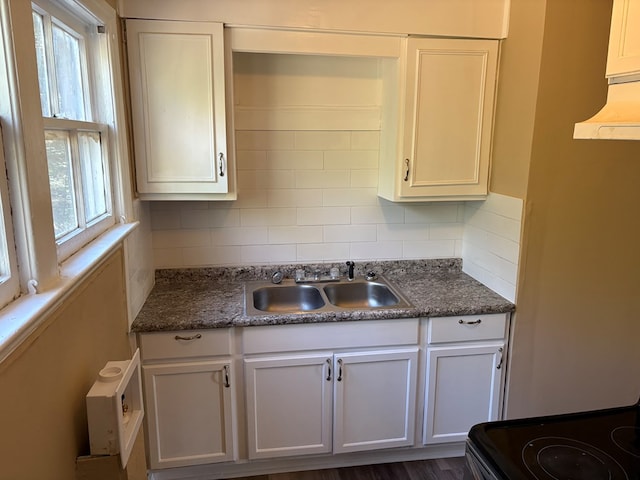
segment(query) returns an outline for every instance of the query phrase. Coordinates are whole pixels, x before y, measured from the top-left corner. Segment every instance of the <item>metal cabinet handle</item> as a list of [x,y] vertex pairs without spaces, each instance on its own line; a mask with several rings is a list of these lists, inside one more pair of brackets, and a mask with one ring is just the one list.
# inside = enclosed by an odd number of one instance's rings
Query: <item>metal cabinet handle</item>
[[410,169],[410,162],[408,158],[406,160],[405,158],[406,171],[405,178],[404,176],[404,181],[407,182],[408,180]]
[[498,350],[499,353],[501,354],[499,362],[496,368],[499,369],[501,369],[503,362],[504,358],[503,349],[501,346]]
[[176,340],[190,341],[192,340],[199,339],[203,336],[199,333],[191,336],[183,336],[177,335],[173,338]]
[[220,177],[224,177],[225,173],[224,172],[224,155],[221,151],[219,154],[219,173]]
[[331,359],[327,358],[329,359],[326,359],[328,373],[326,379],[327,381],[331,381],[332,370],[331,369]]
[[466,321],[462,319],[459,319],[458,323],[462,325],[478,325],[483,321],[480,319],[478,319],[474,321]]
[[224,365],[223,369],[224,373],[224,387],[228,388],[230,387],[229,368],[230,368],[229,365]]
[[336,380],[340,382],[341,380],[342,382],[342,378],[343,370],[342,372],[343,363],[342,359],[338,359],[337,362],[339,366],[338,376]]

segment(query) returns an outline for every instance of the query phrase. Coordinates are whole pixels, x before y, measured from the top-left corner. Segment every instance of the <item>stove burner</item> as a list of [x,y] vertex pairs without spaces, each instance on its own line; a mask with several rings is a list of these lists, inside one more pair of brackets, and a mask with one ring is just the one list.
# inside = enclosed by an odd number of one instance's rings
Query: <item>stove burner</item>
[[611,438],[616,445],[625,452],[635,457],[640,458],[640,428],[632,426],[622,426],[614,429],[611,433]]
[[628,476],[618,462],[605,452],[589,444],[568,438],[558,437],[541,437],[526,443],[522,451],[522,459],[527,468],[534,477],[541,480],[628,480]]

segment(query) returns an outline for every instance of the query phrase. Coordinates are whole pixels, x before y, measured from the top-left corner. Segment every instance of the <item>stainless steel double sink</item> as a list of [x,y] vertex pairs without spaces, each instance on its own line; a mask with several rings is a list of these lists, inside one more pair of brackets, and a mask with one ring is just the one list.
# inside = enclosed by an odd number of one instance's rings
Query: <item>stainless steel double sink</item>
[[357,278],[351,281],[346,279],[327,283],[323,282],[298,284],[291,280],[285,280],[279,284],[274,284],[266,281],[245,283],[245,311],[247,315],[284,314],[312,312],[363,310],[386,308],[391,309],[408,308],[412,306],[395,287],[382,277],[378,277],[371,281],[364,278]]

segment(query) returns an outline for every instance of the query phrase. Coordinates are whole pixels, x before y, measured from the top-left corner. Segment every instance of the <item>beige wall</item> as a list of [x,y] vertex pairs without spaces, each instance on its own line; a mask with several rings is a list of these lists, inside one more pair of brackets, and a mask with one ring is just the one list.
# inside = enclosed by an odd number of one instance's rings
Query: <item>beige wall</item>
[[512,0],[509,33],[508,38],[502,42],[495,119],[490,191],[522,199],[525,199],[534,123],[538,86],[546,3],[534,0]]
[[[507,412],[510,417],[597,408],[635,402],[640,391],[640,349],[636,347],[640,334],[637,309],[640,265],[640,216],[636,213],[640,205],[640,142],[572,140],[573,123],[590,117],[604,103],[606,95],[604,72],[611,8],[611,1],[595,0],[556,0],[546,2],[543,46],[532,138],[523,230],[523,243]],[[497,158],[494,185],[504,192],[510,188],[501,186],[511,174],[504,163],[524,160],[528,135],[513,136],[522,145],[500,146],[495,153],[520,152],[517,158]],[[513,26],[530,15],[532,2],[516,0],[512,3]],[[529,65],[530,59],[523,58],[529,49],[522,45],[522,56],[513,51],[505,72],[516,70],[519,64]],[[511,88],[501,100],[505,103],[530,102],[529,93],[524,98]],[[515,177],[519,185],[514,193],[520,194],[522,187],[519,172]],[[524,165],[510,169],[525,171]]]
[[119,249],[85,282],[71,296],[29,339],[0,366],[0,424],[2,428],[0,439],[0,479],[14,480],[25,479],[69,480],[75,478],[75,457],[89,453],[85,398],[99,371],[107,361],[131,358],[127,333],[127,316],[123,277],[123,254]]

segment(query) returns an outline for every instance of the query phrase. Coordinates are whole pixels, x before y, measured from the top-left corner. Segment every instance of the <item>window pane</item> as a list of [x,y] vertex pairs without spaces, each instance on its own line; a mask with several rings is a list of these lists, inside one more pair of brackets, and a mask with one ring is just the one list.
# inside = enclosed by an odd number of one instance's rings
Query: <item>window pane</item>
[[38,79],[39,83],[41,104],[43,116],[51,117],[50,98],[50,93],[48,81],[48,71],[46,62],[44,29],[42,16],[33,11],[33,17],[35,40],[37,59]]
[[69,137],[68,132],[50,131],[45,131],[45,136],[52,204],[55,235],[57,239],[74,230],[78,227],[77,213],[75,203],[75,197]]
[[99,132],[78,132],[78,139],[84,201],[85,211],[85,219],[87,223],[107,212],[107,197],[105,189],[105,175],[102,156],[101,145],[101,138]]
[[53,25],[53,44],[55,67],[56,81],[58,93],[58,115],[62,117],[77,120],[86,120],[85,115],[85,109],[83,95],[83,87],[81,71],[80,50],[79,40],[56,25]]
[[9,259],[9,254],[7,242],[7,233],[5,228],[4,221],[5,216],[1,199],[0,200],[0,284],[4,283],[11,275],[11,271]]

